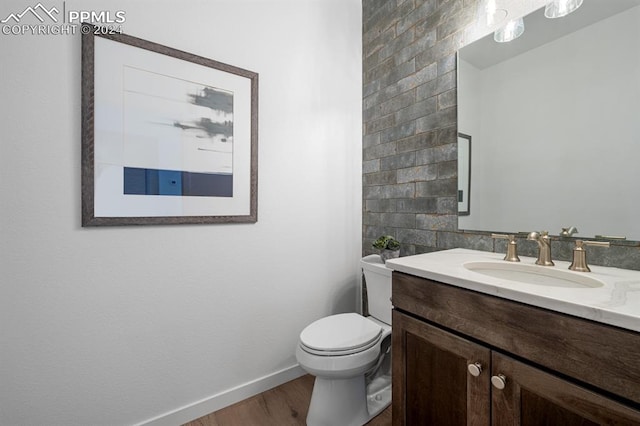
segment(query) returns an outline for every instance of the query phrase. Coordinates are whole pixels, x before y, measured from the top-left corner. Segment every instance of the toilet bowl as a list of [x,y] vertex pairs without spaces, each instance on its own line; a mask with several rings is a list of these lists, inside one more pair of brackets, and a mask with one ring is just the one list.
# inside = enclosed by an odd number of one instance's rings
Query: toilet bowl
[[391,329],[391,270],[385,267],[377,254],[363,258],[361,262],[367,287],[369,311],[372,315],[365,317],[355,313],[338,314],[319,319],[308,326],[300,333],[299,343],[296,349],[296,358],[303,369],[316,377],[307,418],[307,426],[362,426],[391,403],[391,380],[390,357]]

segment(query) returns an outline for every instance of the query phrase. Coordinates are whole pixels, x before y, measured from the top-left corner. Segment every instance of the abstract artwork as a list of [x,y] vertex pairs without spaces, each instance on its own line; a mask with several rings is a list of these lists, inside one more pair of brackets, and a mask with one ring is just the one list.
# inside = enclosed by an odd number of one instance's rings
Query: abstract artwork
[[118,34],[105,35],[83,30],[83,75],[82,212],[83,226],[116,225],[255,222],[257,218],[257,89],[258,77],[256,73],[126,35]]

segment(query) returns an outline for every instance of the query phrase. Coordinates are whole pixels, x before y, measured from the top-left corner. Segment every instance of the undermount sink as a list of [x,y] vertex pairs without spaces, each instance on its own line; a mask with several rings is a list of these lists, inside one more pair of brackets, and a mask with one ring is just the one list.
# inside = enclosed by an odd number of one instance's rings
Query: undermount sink
[[527,284],[552,287],[575,288],[598,288],[604,285],[601,281],[580,273],[575,273],[555,267],[541,266],[529,264],[502,262],[492,262],[478,261],[464,263],[464,267],[468,270],[488,276],[496,278],[514,281]]

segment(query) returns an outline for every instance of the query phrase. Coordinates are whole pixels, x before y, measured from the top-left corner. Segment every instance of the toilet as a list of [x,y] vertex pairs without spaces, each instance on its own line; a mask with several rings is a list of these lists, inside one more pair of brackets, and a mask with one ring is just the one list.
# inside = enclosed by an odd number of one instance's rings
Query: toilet
[[392,270],[386,267],[378,255],[370,255],[363,258],[360,263],[364,273],[367,291],[369,317],[353,313],[338,314],[319,319],[308,326],[301,332],[296,352],[297,361],[304,370],[316,377],[306,422],[308,426],[362,426],[384,409],[391,403],[391,278]]

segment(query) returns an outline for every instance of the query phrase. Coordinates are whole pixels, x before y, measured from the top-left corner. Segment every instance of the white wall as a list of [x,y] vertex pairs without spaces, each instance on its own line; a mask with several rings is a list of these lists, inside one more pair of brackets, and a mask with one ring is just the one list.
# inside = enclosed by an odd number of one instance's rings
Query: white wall
[[[636,46],[640,33],[637,23],[640,18],[640,7],[636,7],[550,43],[483,70],[477,70],[471,78],[480,88],[480,100],[463,106],[465,97],[460,98],[460,132],[473,131],[471,215],[459,218],[459,228],[470,229],[528,231],[532,223],[553,233],[572,225],[576,225],[582,235],[624,235],[632,237],[640,232],[634,215],[629,213],[638,210],[637,184],[640,179],[640,170],[637,165],[640,124],[633,114],[640,109],[640,86],[637,82],[640,71],[640,59]],[[563,169],[562,177],[548,178],[549,170]],[[466,118],[475,114],[476,120],[468,122],[475,129],[467,130]],[[473,73],[470,67],[463,67],[459,71]],[[569,55],[570,61],[558,60]]]
[[[66,9],[126,11],[125,33],[258,72],[260,76],[258,220],[257,224],[180,226],[80,228],[80,36],[0,36],[0,130],[0,376],[0,425],[119,425],[140,423],[177,424],[301,374],[293,354],[299,332],[311,321],[331,313],[355,310],[361,243],[361,9],[360,0],[66,1]],[[34,4],[26,0],[5,0],[0,7],[1,18]]]

